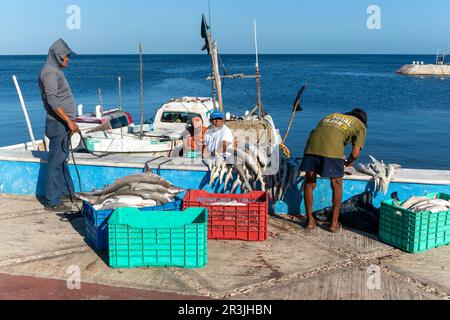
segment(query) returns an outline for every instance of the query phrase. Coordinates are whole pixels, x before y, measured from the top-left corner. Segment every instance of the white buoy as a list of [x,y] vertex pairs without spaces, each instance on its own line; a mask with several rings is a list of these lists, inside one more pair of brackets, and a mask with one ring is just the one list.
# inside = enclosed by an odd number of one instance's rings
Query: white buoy
[[416,61],[413,61],[412,64],[415,65],[416,65]]
[[103,113],[101,105],[97,105],[96,108],[96,117],[97,119],[101,119],[103,115]]
[[227,112],[225,116],[226,116],[226,120],[229,121],[231,120],[231,113]]
[[79,105],[78,106],[78,116],[80,116],[78,117],[83,116],[83,110],[84,106],[81,104]]
[[26,121],[28,129],[32,142],[34,150],[36,151],[38,150],[32,128],[28,113],[25,105],[21,90],[16,77],[15,74],[12,78],[16,88],[19,98],[23,111]]
[[421,65],[424,65],[424,61],[421,61]]

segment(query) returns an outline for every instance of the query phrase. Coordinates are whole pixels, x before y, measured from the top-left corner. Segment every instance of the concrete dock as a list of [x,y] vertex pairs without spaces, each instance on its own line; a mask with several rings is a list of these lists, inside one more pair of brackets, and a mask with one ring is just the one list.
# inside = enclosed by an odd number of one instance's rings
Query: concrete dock
[[[84,219],[76,219],[68,222],[61,219],[62,215],[46,212],[34,196],[0,196],[0,299],[159,299],[229,299],[250,300],[254,299],[317,300],[363,299],[368,300],[429,300],[450,299],[450,246],[434,249],[421,254],[407,254],[379,242],[377,237],[354,230],[345,229],[339,234],[328,233],[323,225],[313,232],[301,228],[302,220],[288,216],[271,216],[269,223],[269,240],[265,242],[241,242],[209,241],[209,263],[206,268],[190,270],[171,268],[110,269],[107,264],[107,253],[97,253],[84,240]],[[67,282],[74,267],[80,270],[81,289],[68,290]]]

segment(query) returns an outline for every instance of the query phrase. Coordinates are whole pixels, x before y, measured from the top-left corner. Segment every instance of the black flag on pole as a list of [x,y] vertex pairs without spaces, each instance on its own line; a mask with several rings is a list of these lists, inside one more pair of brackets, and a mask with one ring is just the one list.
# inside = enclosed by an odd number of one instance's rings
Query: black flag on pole
[[205,15],[203,13],[202,17],[201,34],[201,35],[204,40],[205,40],[205,44],[201,51],[203,51],[207,50],[208,54],[210,54],[210,46],[208,34],[209,27],[207,24]]
[[303,111],[303,108],[301,104],[301,99],[305,90],[306,90],[307,86],[307,84],[306,84],[302,86],[302,87],[299,91],[297,95],[296,99],[294,103],[293,112],[299,112]]

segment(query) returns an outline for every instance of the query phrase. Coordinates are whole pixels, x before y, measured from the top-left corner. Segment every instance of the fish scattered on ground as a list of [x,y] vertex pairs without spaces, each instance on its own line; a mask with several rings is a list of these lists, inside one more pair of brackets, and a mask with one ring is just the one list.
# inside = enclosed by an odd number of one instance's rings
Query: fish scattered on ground
[[81,200],[85,201],[94,206],[95,210],[108,210],[123,207],[136,207],[134,208],[151,207],[166,204],[173,201],[176,196],[184,191],[183,189],[176,187],[164,178],[149,172],[128,176],[117,180],[113,183],[102,190],[98,190],[88,193],[78,193],[77,195]]
[[397,171],[401,166],[397,164],[389,164],[386,166],[383,161],[380,162],[373,157],[369,156],[373,162],[367,165],[359,164],[355,167],[357,171],[373,177],[374,185],[374,191],[377,192],[382,191],[386,196],[389,186],[389,185]]

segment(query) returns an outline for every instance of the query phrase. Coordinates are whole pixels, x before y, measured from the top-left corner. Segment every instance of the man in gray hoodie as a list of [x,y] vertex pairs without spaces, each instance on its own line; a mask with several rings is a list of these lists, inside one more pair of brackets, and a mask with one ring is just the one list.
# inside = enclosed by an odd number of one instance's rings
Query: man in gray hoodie
[[70,211],[71,207],[67,206],[61,201],[63,196],[70,196],[74,194],[74,187],[67,164],[66,163],[70,155],[68,150],[69,142],[69,133],[75,133],[80,130],[74,121],[75,113],[75,102],[69,85],[63,72],[63,69],[68,67],[70,59],[70,55],[74,54],[67,44],[61,38],[50,47],[47,61],[41,71],[39,78],[39,85],[44,106],[47,113],[45,132],[50,141],[50,149],[48,161],[48,169],[45,194],[46,202],[45,210],[56,212]]

